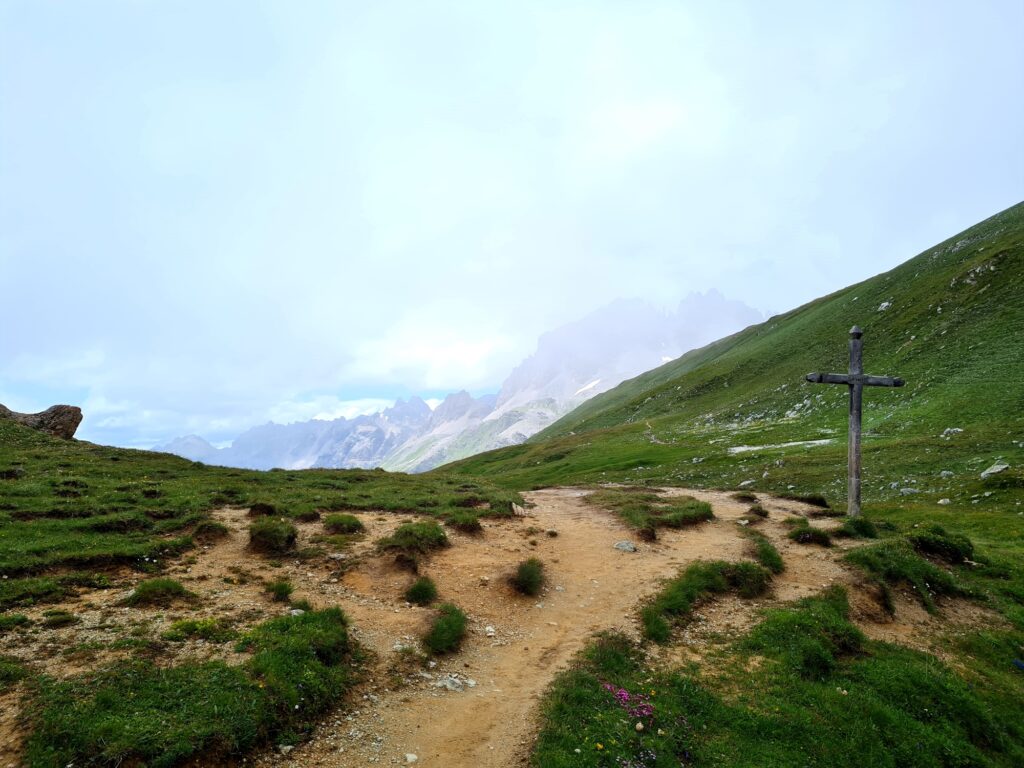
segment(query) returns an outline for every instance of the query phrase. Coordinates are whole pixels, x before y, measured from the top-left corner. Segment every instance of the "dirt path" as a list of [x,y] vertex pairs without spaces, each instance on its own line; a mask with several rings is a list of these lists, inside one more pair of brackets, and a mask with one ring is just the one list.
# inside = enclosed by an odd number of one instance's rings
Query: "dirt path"
[[[294,598],[308,599],[315,607],[338,605],[352,618],[353,634],[373,655],[365,684],[337,712],[324,718],[309,740],[293,748],[269,749],[247,760],[247,764],[346,767],[373,764],[406,764],[413,754],[417,765],[510,768],[524,764],[535,729],[538,703],[547,686],[598,630],[617,630],[636,635],[636,608],[662,581],[697,559],[738,560],[749,556],[749,543],[737,522],[749,509],[726,493],[669,489],[668,495],[691,495],[712,503],[716,519],[686,530],[663,530],[657,543],[639,542],[614,515],[584,503],[585,490],[562,488],[529,493],[529,513],[513,520],[484,521],[483,535],[470,536],[449,531],[453,546],[433,556],[421,570],[437,582],[442,600],[457,603],[470,616],[470,633],[460,653],[424,665],[417,660],[418,642],[435,612],[406,604],[402,595],[414,577],[372,550],[375,541],[412,516],[367,513],[358,515],[367,527],[367,537],[342,552],[277,562],[251,555],[246,546],[249,519],[244,509],[221,509],[214,515],[230,529],[227,538],[202,548],[168,570],[199,596],[198,604],[167,610],[131,610],[118,604],[141,575],[126,574],[115,589],[89,592],[63,606],[81,618],[75,627],[4,638],[0,650],[31,661],[38,670],[64,677],[132,653],[112,650],[110,641],[130,631],[157,638],[176,618],[221,616],[241,631],[288,609],[268,599],[264,583],[283,578],[295,585]],[[810,595],[835,582],[849,585],[856,620],[870,636],[930,650],[935,635],[988,621],[992,616],[970,603],[948,602],[940,619],[925,613],[912,599],[897,595],[897,622],[882,614],[855,574],[840,563],[841,550],[799,545],[786,539],[785,517],[812,512],[806,505],[761,496],[770,518],[755,524],[779,548],[787,566],[768,597],[753,601],[727,596],[699,608],[676,642],[659,652],[665,662],[701,660],[708,645],[724,643],[751,627],[761,607]],[[544,561],[549,583],[540,597],[530,599],[514,594],[505,579],[518,562],[533,555]],[[0,767],[16,761],[20,736],[13,713],[19,693],[14,689],[0,697]],[[214,657],[238,662],[233,644],[163,643],[159,663]],[[324,532],[321,522],[299,523],[301,548]],[[71,657],[60,650],[73,644],[93,643],[100,649]],[[622,552],[612,546],[619,540],[633,540],[637,552]],[[25,610],[36,621],[47,606]]]
[[[413,672],[397,690],[385,690],[380,683],[366,690],[355,711],[325,721],[308,742],[288,752],[293,763],[344,768],[376,763],[405,765],[410,754],[418,765],[500,768],[524,764],[532,738],[539,699],[558,671],[566,667],[595,631],[616,629],[636,635],[635,612],[639,603],[688,563],[700,559],[742,559],[749,544],[736,523],[749,509],[724,493],[672,489],[671,494],[689,494],[714,504],[714,521],[683,531],[664,531],[656,544],[636,542],[637,553],[618,552],[614,542],[633,538],[615,516],[582,503],[587,491],[565,488],[528,493],[532,507],[527,518],[519,523],[495,522],[479,537],[460,537],[451,549],[436,557],[425,569],[437,582],[443,598],[459,604],[471,617],[471,634],[462,651],[425,672]],[[808,596],[833,583],[853,583],[857,577],[836,562],[837,553],[789,542],[781,520],[793,513],[809,512],[802,504],[765,499],[772,518],[758,527],[778,545],[788,565],[769,599],[749,601],[727,598],[705,606],[675,648],[683,656],[698,656],[707,642],[721,642],[747,629],[756,619],[758,606]],[[385,678],[402,644],[415,645],[430,612],[408,607],[398,597],[411,577],[397,573],[375,558],[346,576],[338,587],[326,589],[323,596],[342,605],[354,619],[358,637],[380,655],[378,681]],[[516,596],[503,582],[514,563],[534,554],[547,564],[549,587],[537,600]],[[280,756],[266,756],[264,764],[279,762]]]

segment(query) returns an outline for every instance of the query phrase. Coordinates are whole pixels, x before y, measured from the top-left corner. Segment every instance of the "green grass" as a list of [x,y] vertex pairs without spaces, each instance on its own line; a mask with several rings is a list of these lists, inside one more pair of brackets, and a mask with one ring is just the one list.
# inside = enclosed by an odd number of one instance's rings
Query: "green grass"
[[174,642],[180,642],[190,639],[200,639],[215,643],[221,643],[236,639],[239,634],[225,620],[218,618],[210,618],[206,619],[189,619],[176,621],[165,631],[161,635],[162,639]]
[[780,554],[777,549],[767,537],[755,531],[748,530],[747,535],[751,540],[754,551],[753,553],[756,560],[773,574],[777,575],[783,572],[785,568],[784,562]]
[[629,525],[637,530],[643,539],[656,540],[656,529],[660,527],[683,528],[713,519],[711,505],[688,496],[678,497],[663,496],[660,492],[627,487],[605,488],[585,497],[588,502],[613,512]]
[[316,717],[339,700],[353,682],[353,653],[344,616],[337,608],[274,619],[249,632],[241,646],[252,655],[240,666],[229,666],[221,662],[190,663],[162,668],[140,660],[124,663],[66,681],[43,678],[28,713],[32,730],[27,742],[24,762],[31,768],[62,768],[72,763],[97,766],[146,765],[156,768],[174,766],[202,757],[204,762],[225,760],[274,737],[293,743]]
[[439,593],[433,580],[425,576],[417,578],[409,587],[404,595],[407,602],[420,606],[426,606],[435,601]]
[[26,677],[28,673],[24,666],[23,662],[14,657],[0,654],[0,693],[2,693],[14,684]]
[[22,614],[5,614],[0,616],[0,634],[8,632],[18,628],[25,627],[31,624],[31,620],[26,616]]
[[874,523],[867,518],[863,517],[846,518],[840,527],[836,529],[832,532],[832,536],[841,538],[872,539],[878,538],[878,530]]
[[827,547],[832,547],[832,539],[831,535],[827,530],[817,527],[811,526],[807,518],[792,518],[792,527],[787,536],[792,540],[801,544],[812,544]]
[[616,766],[776,768],[802,766],[930,768],[934,766],[1016,766],[1024,759],[1024,725],[1020,718],[1021,675],[1009,667],[1006,660],[1020,651],[1021,634],[979,633],[971,636],[966,680],[934,657],[892,645],[867,641],[849,621],[845,593],[834,588],[813,598],[771,612],[747,635],[723,649],[705,672],[652,666],[642,650],[620,635],[601,635],[584,651],[578,663],[559,675],[541,703],[541,727],[529,762],[538,768],[592,768]]
[[402,524],[390,535],[379,540],[377,546],[382,551],[400,553],[408,555],[422,555],[434,550],[448,546],[449,542],[443,529],[435,521],[429,520]]
[[470,510],[457,510],[448,514],[445,518],[445,523],[455,529],[464,533],[475,534],[481,533],[483,529],[480,520],[480,514]]
[[178,601],[191,601],[196,598],[195,594],[186,589],[180,582],[169,578],[162,577],[143,581],[136,585],[132,592],[124,599],[124,604],[134,607],[147,606],[166,607]]
[[43,612],[40,624],[47,629],[53,629],[62,628],[76,624],[81,620],[76,616],[65,609],[51,609]]
[[467,615],[456,606],[450,603],[439,606],[437,614],[429,630],[423,639],[424,646],[431,652],[435,654],[445,654],[457,651],[466,635]]
[[285,580],[278,580],[266,584],[266,592],[270,594],[273,600],[279,602],[287,602],[291,596],[294,590],[293,584]]
[[912,546],[921,554],[940,558],[951,564],[960,564],[975,557],[973,545],[969,538],[963,535],[951,534],[939,525],[931,525],[926,530],[913,532],[907,537]]
[[280,555],[285,554],[295,549],[298,532],[295,525],[285,520],[268,517],[259,517],[249,525],[249,545],[252,550],[269,555]]
[[758,564],[744,562],[737,563],[699,561],[690,565],[676,577],[668,581],[657,595],[640,612],[642,632],[645,638],[660,643],[670,640],[673,625],[679,624],[687,620],[694,607],[716,595],[733,590],[745,598],[756,597],[765,593],[770,587],[772,573]]
[[963,594],[965,590],[950,572],[939,567],[918,555],[906,540],[893,539],[855,549],[846,555],[846,560],[863,569],[882,583],[891,586],[909,586],[927,610],[934,612],[936,608],[935,600],[938,596]]
[[327,516],[323,522],[325,529],[334,534],[354,534],[363,532],[365,528],[364,524],[354,515],[345,513],[335,513]]
[[520,563],[510,578],[510,582],[514,589],[521,594],[529,596],[539,595],[545,582],[544,564],[537,558],[530,558]]

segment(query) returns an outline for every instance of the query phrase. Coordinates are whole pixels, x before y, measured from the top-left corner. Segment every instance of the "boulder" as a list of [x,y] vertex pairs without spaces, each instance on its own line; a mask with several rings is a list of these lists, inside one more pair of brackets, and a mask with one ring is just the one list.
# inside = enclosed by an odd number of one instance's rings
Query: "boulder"
[[75,406],[65,405],[55,405],[42,412],[33,414],[25,414],[12,411],[0,404],[0,418],[4,418],[54,436],[69,439],[73,437],[83,417],[81,409]]

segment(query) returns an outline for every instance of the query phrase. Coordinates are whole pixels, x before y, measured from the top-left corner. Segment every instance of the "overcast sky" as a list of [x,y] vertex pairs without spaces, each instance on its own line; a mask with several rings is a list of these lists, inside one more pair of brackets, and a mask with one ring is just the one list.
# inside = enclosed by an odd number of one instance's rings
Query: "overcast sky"
[[189,2],[0,1],[0,403],[30,412],[60,401],[83,405],[81,438],[144,447],[191,431],[221,441],[254,424],[360,412],[413,392],[435,397],[450,390],[493,391],[541,333],[618,297],[641,297],[668,307],[690,291],[716,289],[767,313],[781,311],[888,268],[1024,197],[1024,2],[914,3],[544,2]]

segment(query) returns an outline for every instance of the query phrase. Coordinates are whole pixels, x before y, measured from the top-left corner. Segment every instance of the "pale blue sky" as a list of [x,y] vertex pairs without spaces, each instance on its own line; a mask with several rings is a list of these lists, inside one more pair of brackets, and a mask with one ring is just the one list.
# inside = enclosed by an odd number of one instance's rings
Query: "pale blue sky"
[[529,2],[61,2],[0,2],[0,403],[32,411],[58,401],[81,403],[87,415],[79,436],[102,442],[145,446],[194,431],[218,441],[257,423],[357,412],[400,395],[493,390],[542,332],[618,297],[640,296],[667,307],[690,291],[713,289],[765,311],[778,312],[887,268],[1024,197],[1024,2],[831,3]]

